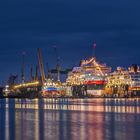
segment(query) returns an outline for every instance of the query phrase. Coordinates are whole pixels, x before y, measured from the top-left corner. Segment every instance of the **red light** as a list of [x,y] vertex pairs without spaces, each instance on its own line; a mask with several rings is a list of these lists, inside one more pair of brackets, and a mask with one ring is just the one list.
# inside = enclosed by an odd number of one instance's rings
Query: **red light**
[[83,83],[85,84],[105,84],[105,81],[97,80],[95,81],[89,81]]

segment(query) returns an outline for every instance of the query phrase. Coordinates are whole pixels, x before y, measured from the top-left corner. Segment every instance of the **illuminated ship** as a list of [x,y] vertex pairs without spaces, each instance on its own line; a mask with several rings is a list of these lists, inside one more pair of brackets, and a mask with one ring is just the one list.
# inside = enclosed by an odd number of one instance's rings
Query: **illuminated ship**
[[45,83],[43,85],[41,90],[42,92],[43,97],[60,97],[65,95],[66,93],[66,89],[64,85],[63,86],[61,82],[54,82],[53,80],[49,79],[47,79]]
[[123,67],[118,67],[117,70],[110,74],[107,78],[107,83],[105,89],[105,94],[108,95],[112,95],[122,97],[126,96],[127,97],[131,97],[137,95],[135,96],[140,96],[140,69],[137,65],[133,65],[127,69],[121,68]]
[[34,81],[26,82],[19,84],[15,84],[11,86],[6,85],[8,86],[5,88],[5,91],[10,92],[7,94],[9,98],[10,97],[25,98],[37,98],[41,96],[39,93],[41,86],[40,82],[36,80]]
[[[77,86],[84,86],[86,87],[86,91],[88,96],[102,96],[104,91],[104,87],[106,83],[106,78],[111,71],[111,67],[109,67],[105,64],[98,63],[95,57],[93,57],[87,60],[82,60],[79,67],[74,67],[73,69],[68,75],[67,81],[66,81],[68,85]],[[77,91],[72,91],[75,92]]]

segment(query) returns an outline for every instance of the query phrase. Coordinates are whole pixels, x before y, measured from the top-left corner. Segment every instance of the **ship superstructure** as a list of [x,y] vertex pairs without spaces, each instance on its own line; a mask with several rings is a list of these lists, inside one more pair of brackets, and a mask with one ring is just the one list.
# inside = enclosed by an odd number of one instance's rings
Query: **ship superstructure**
[[115,71],[109,75],[108,74],[106,87],[105,89],[105,93],[108,94],[113,94],[117,96],[123,97],[125,96],[129,96],[138,95],[140,90],[140,69],[137,65],[133,65],[127,69],[120,67],[118,67],[116,71]]
[[65,96],[66,92],[66,88],[64,84],[63,86],[63,83],[55,81],[54,81],[51,79],[47,79],[43,86],[42,87],[42,91],[41,89],[43,97],[58,97]]
[[99,63],[96,59],[95,57],[91,57],[91,58],[86,60],[82,60],[79,67],[74,67],[73,69],[68,75],[67,81],[66,81],[68,85],[77,86],[82,86],[82,85],[86,86],[87,94],[90,95],[101,96],[101,95],[103,91],[104,86],[106,82],[106,77],[111,71],[111,67],[109,67],[105,64]]

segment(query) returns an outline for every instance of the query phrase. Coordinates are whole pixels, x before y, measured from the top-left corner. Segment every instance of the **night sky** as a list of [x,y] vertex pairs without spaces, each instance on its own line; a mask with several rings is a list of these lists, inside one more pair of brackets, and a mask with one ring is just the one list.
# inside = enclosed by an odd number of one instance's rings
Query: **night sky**
[[26,73],[28,73],[31,64],[34,68],[37,63],[37,48],[39,47],[42,49],[44,58],[44,66],[48,62],[50,68],[54,68],[56,64],[56,58],[54,52],[53,46],[56,46],[60,57],[60,62],[63,68],[70,68],[79,64],[80,59],[88,58],[92,56],[92,45],[95,39],[97,44],[96,51],[96,55],[99,60],[114,68],[114,69],[118,66],[122,66],[127,67],[133,63],[140,64],[140,0],[68,0],[22,0],[24,1],[16,0],[1,0],[0,3],[0,73],[0,82],[1,84],[5,83],[10,74],[18,74],[20,77],[21,65],[21,55],[24,50],[26,53]]

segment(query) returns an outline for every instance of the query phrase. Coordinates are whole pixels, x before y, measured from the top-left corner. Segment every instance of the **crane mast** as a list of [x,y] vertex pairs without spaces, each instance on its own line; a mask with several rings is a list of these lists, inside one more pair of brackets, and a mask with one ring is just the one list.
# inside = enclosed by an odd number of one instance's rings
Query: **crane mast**
[[44,83],[46,78],[45,77],[44,67],[43,62],[41,50],[42,49],[38,48],[38,59],[40,71],[42,84],[43,83]]
[[38,80],[38,66],[36,64],[35,76],[35,80]]
[[61,68],[60,67],[58,54],[56,46],[54,46],[54,48],[56,59],[57,65],[56,63],[57,76],[57,81],[60,81],[60,72]]
[[25,52],[22,52],[22,63],[21,74],[21,78],[23,84],[25,81]]

